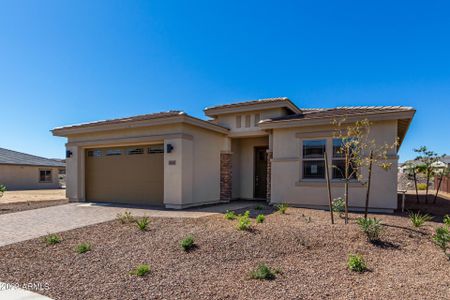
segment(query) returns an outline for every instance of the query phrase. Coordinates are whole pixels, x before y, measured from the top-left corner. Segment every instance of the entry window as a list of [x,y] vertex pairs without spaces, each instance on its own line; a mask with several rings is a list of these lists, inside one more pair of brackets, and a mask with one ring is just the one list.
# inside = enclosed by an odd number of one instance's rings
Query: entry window
[[254,122],[254,126],[257,126],[260,120],[260,114],[258,113],[259,114],[255,114],[255,115],[254,118],[255,116]]
[[144,152],[144,148],[131,148],[129,149],[128,150],[128,155],[136,155],[143,154]]
[[[345,159],[344,155],[341,150],[342,146],[342,139],[333,139],[333,158],[332,162],[333,166],[333,171],[332,173],[333,179],[343,179],[345,176]],[[349,174],[352,174],[352,179],[356,179],[356,175],[353,171],[352,165],[350,163]]]
[[236,128],[241,128],[242,119],[240,115],[236,116]]
[[246,115],[245,118],[245,127],[248,128],[250,127],[251,121],[251,115]]
[[324,155],[326,147],[326,140],[304,140],[303,143],[303,179],[325,179],[325,164]]
[[48,183],[52,182],[52,171],[50,170],[39,170],[39,182],[42,183]]
[[110,149],[106,151],[106,156],[115,156],[120,155],[122,154],[122,150],[118,149]]
[[148,149],[148,153],[151,154],[164,153],[164,146],[162,145],[157,145],[153,146],[150,146]]

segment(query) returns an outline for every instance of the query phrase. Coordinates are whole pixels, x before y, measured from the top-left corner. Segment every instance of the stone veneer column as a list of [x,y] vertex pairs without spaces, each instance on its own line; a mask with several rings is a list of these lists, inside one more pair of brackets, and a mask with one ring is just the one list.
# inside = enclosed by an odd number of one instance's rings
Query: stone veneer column
[[222,152],[220,155],[220,200],[223,201],[230,201],[232,198],[232,153],[230,152]]
[[270,202],[271,198],[271,161],[273,157],[273,152],[269,150],[267,152],[267,192],[266,197],[268,202]]

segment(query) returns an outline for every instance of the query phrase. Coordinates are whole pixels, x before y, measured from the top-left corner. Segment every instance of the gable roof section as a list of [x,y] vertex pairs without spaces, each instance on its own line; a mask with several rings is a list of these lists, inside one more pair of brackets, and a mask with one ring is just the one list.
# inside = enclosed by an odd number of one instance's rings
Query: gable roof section
[[17,165],[39,166],[48,167],[65,167],[65,163],[60,161],[32,155],[11,150],[3,148],[0,148],[0,164]]
[[129,128],[132,124],[138,127],[143,126],[162,125],[181,122],[188,123],[192,125],[215,131],[222,133],[226,133],[230,130],[226,128],[216,124],[190,116],[184,112],[175,110],[176,111],[161,112],[114,119],[97,121],[54,128],[51,132],[57,136],[64,136],[81,133],[116,129]]
[[288,109],[294,113],[301,113],[301,111],[289,98],[285,97],[279,97],[275,98],[267,98],[234,103],[214,106],[205,108],[204,111],[207,116],[213,117],[221,114],[230,113],[236,113],[255,110],[275,108],[284,108]]

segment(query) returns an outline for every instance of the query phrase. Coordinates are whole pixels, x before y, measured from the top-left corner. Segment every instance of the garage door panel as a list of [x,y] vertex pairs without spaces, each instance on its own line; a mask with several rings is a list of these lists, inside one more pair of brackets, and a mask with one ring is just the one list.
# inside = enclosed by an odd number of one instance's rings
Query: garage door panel
[[[93,149],[87,150],[86,161],[86,197],[88,201],[128,203],[132,204],[163,205],[164,170],[163,153],[149,153],[148,146],[138,146],[134,147],[128,147],[97,149]],[[145,150],[140,154],[128,154],[134,148],[142,148]],[[121,153],[121,155],[115,155],[107,156],[106,153]],[[94,155],[93,150],[98,152]]]

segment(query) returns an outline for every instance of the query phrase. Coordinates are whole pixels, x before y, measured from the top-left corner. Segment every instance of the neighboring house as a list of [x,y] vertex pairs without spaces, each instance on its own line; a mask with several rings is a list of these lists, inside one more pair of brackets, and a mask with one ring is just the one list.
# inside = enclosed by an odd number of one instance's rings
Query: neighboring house
[[46,189],[55,189],[60,187],[59,180],[59,173],[65,169],[65,163],[60,161],[45,158],[23,153],[2,148],[0,148],[0,184],[5,185],[8,190]]
[[[117,202],[137,204],[158,205],[176,209],[239,199],[263,199],[273,203],[286,203],[299,206],[323,208],[327,206],[328,201],[325,178],[323,152],[328,153],[330,163],[342,166],[342,158],[332,152],[339,141],[333,140],[334,132],[333,120],[345,118],[350,122],[366,118],[373,123],[370,135],[381,144],[388,143],[393,144],[397,138],[402,142],[415,112],[413,108],[396,106],[382,107],[342,107],[326,109],[301,109],[287,98],[272,98],[205,108],[204,113],[212,119],[207,121],[193,117],[179,111],[164,112],[56,128],[52,131],[54,135],[67,137],[67,197],[73,201]],[[387,172],[375,167],[373,176],[371,206],[372,210],[393,211],[397,206],[397,148],[388,154],[394,168]],[[363,207],[366,190],[361,184],[352,181],[350,189],[350,205],[354,208]],[[333,197],[343,196],[343,184],[338,172],[330,171],[332,178]]]

